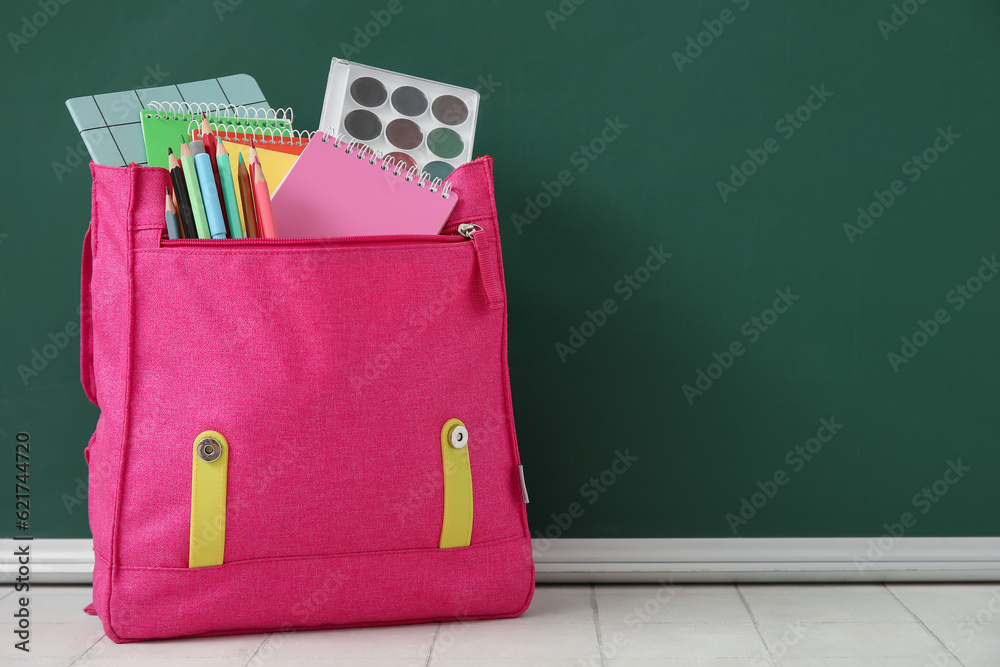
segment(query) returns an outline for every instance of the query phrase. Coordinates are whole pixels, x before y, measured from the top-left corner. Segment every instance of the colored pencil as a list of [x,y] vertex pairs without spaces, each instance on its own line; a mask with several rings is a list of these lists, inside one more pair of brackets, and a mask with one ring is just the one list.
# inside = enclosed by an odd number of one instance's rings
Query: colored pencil
[[249,172],[252,180],[255,179],[254,166],[258,161],[255,147],[255,143],[252,137],[250,139],[250,146],[248,154]]
[[[201,138],[204,143],[206,151],[211,158],[213,175],[220,202],[224,200],[224,191],[216,157],[216,146],[218,143],[217,138],[211,131],[211,126],[207,118],[207,115],[203,113],[202,117],[201,132]],[[223,221],[228,231],[229,226],[227,210],[223,205],[222,210]]]
[[257,226],[252,182],[251,182],[248,169],[243,159],[242,152],[238,153],[238,180],[241,196],[242,207],[246,228],[247,238],[259,238],[259,232]]
[[170,193],[170,188],[165,188],[165,220],[169,239],[176,239],[180,238],[180,232],[176,208],[174,207],[173,200]]
[[[256,152],[254,140],[251,138],[251,144],[248,159],[248,165],[250,178],[252,184],[256,184],[256,178],[257,172],[260,168],[259,158]],[[260,227],[261,215],[260,207],[255,192],[254,204],[255,202],[255,213],[258,224],[258,230],[262,239],[264,236],[264,229]]]
[[235,187],[229,155],[221,141],[216,143],[216,158],[217,168],[221,181],[224,210],[227,215],[229,238],[240,239],[246,237],[241,223]]
[[263,171],[258,161],[255,170],[254,190],[255,200],[260,216],[260,228],[263,238],[277,238],[277,234],[268,187]]

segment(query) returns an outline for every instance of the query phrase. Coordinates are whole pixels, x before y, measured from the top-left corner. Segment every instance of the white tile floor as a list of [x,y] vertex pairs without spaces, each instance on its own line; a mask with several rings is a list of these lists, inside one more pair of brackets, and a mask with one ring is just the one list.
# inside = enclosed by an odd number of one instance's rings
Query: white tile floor
[[235,636],[115,645],[104,636],[99,619],[81,612],[91,596],[89,587],[35,587],[32,592],[32,653],[28,657],[13,648],[12,591],[0,591],[0,665],[12,667],[19,665],[91,667],[197,666],[272,667],[310,666],[433,667],[623,667],[724,667],[778,665],[789,667],[1000,667],[1000,613],[1000,584],[903,584],[887,585],[538,586],[531,608],[522,617],[508,620]]

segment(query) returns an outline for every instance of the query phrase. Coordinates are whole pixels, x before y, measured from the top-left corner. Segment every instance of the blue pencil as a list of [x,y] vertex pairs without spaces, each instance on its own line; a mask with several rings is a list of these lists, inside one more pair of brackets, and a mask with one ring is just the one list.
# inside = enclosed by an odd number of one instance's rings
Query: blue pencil
[[194,158],[199,183],[206,212],[210,232],[213,239],[227,239],[227,231],[218,190],[212,166],[213,160],[205,151],[203,144],[199,141],[193,141],[190,145]]

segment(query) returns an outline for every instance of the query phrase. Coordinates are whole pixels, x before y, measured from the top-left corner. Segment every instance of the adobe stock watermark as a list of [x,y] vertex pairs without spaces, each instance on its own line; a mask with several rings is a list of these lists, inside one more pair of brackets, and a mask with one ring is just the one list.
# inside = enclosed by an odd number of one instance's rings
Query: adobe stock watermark
[[212,5],[219,21],[222,22],[226,19],[226,14],[233,12],[243,3],[243,0],[213,0]]
[[380,344],[376,353],[364,359],[363,364],[353,365],[350,374],[350,383],[353,390],[360,394],[363,389],[384,377],[389,369],[393,368],[400,358],[418,342],[428,326],[437,321],[448,311],[449,307],[457,298],[460,290],[457,284],[449,280],[436,295],[428,301],[421,301],[421,308],[412,310],[408,315],[407,319],[401,326],[394,328],[391,336]]
[[[905,535],[908,530],[916,526],[918,522],[918,516],[907,510],[901,514],[896,522],[882,524],[885,531],[880,537],[868,540],[868,548],[864,555],[855,555],[852,559],[856,568],[860,572],[870,569],[895,546],[897,540]],[[911,496],[911,506],[919,511],[919,515],[926,515],[949,491],[953,486],[963,479],[966,474],[972,470],[971,466],[963,465],[961,458],[946,461],[946,467],[941,477]]]
[[[55,177],[60,184],[66,176],[82,165],[88,165],[90,161],[90,150],[82,139],[75,145],[66,144],[64,161],[54,161],[50,164]],[[110,106],[111,114],[115,117],[134,117],[137,112],[144,107],[135,95],[129,97],[121,96],[115,99]],[[147,65],[139,88],[150,88],[160,85],[170,76],[169,72],[162,71],[159,63],[154,66]],[[89,133],[95,150],[105,142],[111,140],[108,133],[101,132]]]
[[887,19],[881,18],[875,23],[883,37],[884,41],[888,42],[890,37],[893,33],[897,32],[908,22],[909,18],[916,14],[922,6],[926,4],[927,0],[904,0],[900,3],[891,5],[892,10]]
[[468,609],[462,609],[453,621],[441,623],[430,644],[423,645],[416,651],[416,662],[411,662],[404,667],[425,667],[430,664],[436,664],[439,659],[445,657],[463,634],[476,625],[475,615],[470,613]]
[[18,32],[8,32],[7,36],[14,53],[17,54],[23,46],[27,45],[33,38],[39,34],[60,11],[62,7],[68,5],[71,0],[38,0],[36,4],[40,10],[22,17]]
[[[524,213],[512,213],[511,220],[517,232],[522,234],[522,228],[531,224],[539,218],[542,211],[548,208],[567,188],[575,182],[575,176],[569,168],[559,172],[553,181],[541,181],[541,191],[533,197],[526,197]],[[570,154],[569,161],[579,175],[585,172],[589,167],[629,126],[621,121],[619,115],[614,118],[606,117],[604,126],[598,135],[585,144],[582,144]]]
[[[588,506],[594,504],[631,469],[634,464],[639,460],[638,456],[631,455],[629,449],[615,450],[615,456],[608,468],[590,479],[579,488],[579,494]],[[543,554],[551,548],[552,541],[560,538],[586,513],[586,507],[580,502],[573,501],[568,505],[565,512],[551,514],[552,523],[542,529],[535,529],[534,533],[533,550],[534,554]]]
[[[603,667],[607,662],[615,659],[630,642],[632,638],[639,634],[647,625],[655,621],[655,619],[677,594],[676,588],[672,585],[672,579],[658,581],[659,586],[655,592],[641,603],[625,614],[622,621],[628,631],[618,630],[602,638],[597,653],[588,659],[578,659],[575,664],[580,667]],[[597,605],[600,614],[600,601]]]
[[786,656],[790,648],[794,647],[806,634],[807,627],[800,619],[793,622],[786,622],[783,634],[775,641],[767,641],[767,648],[761,652],[760,656],[754,658],[750,664],[754,667],[773,667],[780,665],[779,660]]
[[559,23],[565,22],[576,10],[580,5],[584,4],[585,0],[561,0],[555,9],[556,10],[548,9],[543,13],[552,31],[555,31]]
[[25,363],[17,365],[16,370],[24,385],[28,386],[33,378],[37,377],[48,368],[50,363],[56,359],[80,333],[79,324],[79,316],[81,312],[82,306],[77,306],[76,312],[78,317],[65,323],[59,330],[47,334],[46,342],[39,346],[33,347],[29,352],[29,360]]
[[[686,45],[683,51],[673,51],[672,58],[679,72],[683,73],[685,67],[694,63],[725,31],[725,26],[733,24],[739,15],[731,9],[725,8],[719,13],[718,18],[702,21],[705,30],[693,35],[689,35],[686,40]],[[746,10],[751,4],[750,0],[731,0],[741,12]]]
[[[67,175],[71,173],[79,166],[89,164],[90,158],[90,152],[85,142],[82,139],[75,145],[66,144],[65,149],[65,156],[63,161],[52,161],[51,166],[57,182],[61,183]],[[102,132],[96,132],[91,135],[95,150],[105,142],[109,140],[106,133]]]
[[[405,179],[407,169],[401,167],[399,162],[384,162],[383,164],[386,168],[380,170],[383,180],[391,191],[395,191],[399,188],[411,187]],[[485,103],[503,86],[502,82],[495,80],[491,72],[485,76],[479,74],[473,87],[480,95],[480,114]],[[450,109],[444,113],[441,119],[447,122],[450,117],[456,124],[462,121],[460,109]],[[429,182],[433,183],[435,178],[427,178]],[[401,174],[405,178],[400,178]]]
[[[961,621],[956,627],[960,639],[967,645],[976,640],[983,632],[1000,614],[1000,587],[995,586],[989,590],[990,595],[983,605],[973,612],[963,616]],[[956,655],[963,651],[962,646],[947,646]]]
[[[745,152],[749,158],[737,164],[731,164],[728,180],[717,180],[716,187],[724,203],[742,187],[767,163],[771,156],[780,150],[781,144],[777,138],[769,137],[757,148],[749,148]],[[810,94],[803,103],[792,111],[781,116],[774,124],[775,130],[786,143],[824,106],[835,93],[826,89],[823,83],[818,88],[814,85],[810,87]]]
[[[615,299],[610,297],[603,300],[599,306],[592,311],[586,309],[583,321],[577,326],[569,326],[569,336],[566,343],[559,341],[555,343],[555,350],[561,362],[565,364],[570,355],[574,354],[607,323],[610,317],[619,311],[619,304]],[[673,254],[665,252],[662,244],[657,248],[649,247],[647,256],[643,263],[612,285],[613,293],[621,295],[622,302],[628,301],[649,281],[653,274],[660,270]]]
[[[896,201],[907,192],[907,187],[902,179],[895,179],[890,184],[887,191],[874,190],[873,194],[874,200],[868,204],[857,208],[858,216],[855,224],[844,223],[843,228],[849,242],[853,245],[857,237],[862,235],[893,206]],[[912,183],[917,182],[938,160],[941,155],[949,150],[961,136],[953,132],[949,125],[947,129],[937,127],[937,135],[931,144],[919,154],[915,154],[901,165],[901,172]]]
[[[962,643],[954,640],[943,641],[946,651],[936,650],[927,654],[928,662],[924,663],[923,667],[949,667],[956,664],[953,658],[960,658],[962,653],[982,634],[1000,613],[1000,587],[994,587],[989,590],[990,595],[981,607],[970,613],[960,616],[961,620],[953,627]],[[986,643],[995,642],[994,636],[992,632],[985,634]]]
[[344,59],[355,58],[377,38],[405,8],[401,0],[388,0],[384,8],[370,10],[369,14],[373,19],[363,24],[355,25],[353,31],[353,38],[350,42],[342,41],[338,46]]
[[815,436],[808,438],[802,445],[797,445],[786,453],[783,460],[790,468],[792,472],[788,472],[783,468],[779,468],[769,477],[762,482],[759,479],[756,483],[757,490],[739,499],[739,509],[735,512],[726,513],[725,518],[733,535],[737,535],[739,529],[749,523],[778,493],[780,488],[788,484],[791,479],[791,475],[800,471],[821,452],[824,446],[832,441],[837,434],[843,429],[844,425],[837,422],[835,416],[828,418],[821,418]]
[[[928,320],[917,319],[916,328],[910,336],[900,336],[901,346],[887,353],[887,360],[894,373],[898,374],[901,367],[911,361],[940,331],[941,327],[952,321],[952,316],[947,308],[937,308]],[[965,281],[958,284],[945,295],[946,302],[952,306],[954,312],[961,311],[1000,270],[1000,263],[993,254],[990,258],[982,257],[980,265],[975,273]]]
[[[398,526],[392,526],[390,530],[407,531],[407,523],[415,514],[418,518],[422,512],[428,511],[427,505],[441,492],[442,468],[425,468],[419,473],[413,473],[408,484],[406,496],[393,502],[394,517],[398,522]],[[466,425],[469,431],[470,447],[478,448],[481,443],[495,443],[507,437],[510,425],[506,413],[493,404],[488,407],[481,405],[474,421],[467,421]],[[447,474],[454,469],[455,463],[449,459],[444,464],[444,469]]]
[[737,358],[743,356],[750,345],[756,342],[777,322],[779,315],[786,313],[789,309],[801,296],[790,293],[790,286],[783,289],[775,289],[776,297],[769,308],[765,308],[758,316],[753,316],[740,327],[740,332],[747,341],[745,346],[742,339],[735,340],[725,347],[721,353],[715,352],[712,356],[714,361],[709,363],[705,369],[697,368],[693,384],[682,384],[681,390],[689,406],[694,404],[695,398],[703,396],[734,364]]
[[290,270],[280,272],[268,281],[268,289],[250,301],[245,307],[230,309],[227,313],[232,319],[228,327],[236,345],[253,345],[253,340],[262,335],[261,332],[281,320],[292,302],[288,295],[297,293],[304,283],[319,285],[326,281],[325,270],[328,266],[317,252],[295,254],[295,266]]
[[317,618],[324,619],[324,611],[329,608],[331,602],[342,596],[342,588],[347,580],[340,574],[331,573],[305,591],[287,610],[288,617],[280,625],[279,629],[271,634],[256,651],[245,667],[263,667],[282,655],[284,647],[290,636],[289,630],[318,624]]

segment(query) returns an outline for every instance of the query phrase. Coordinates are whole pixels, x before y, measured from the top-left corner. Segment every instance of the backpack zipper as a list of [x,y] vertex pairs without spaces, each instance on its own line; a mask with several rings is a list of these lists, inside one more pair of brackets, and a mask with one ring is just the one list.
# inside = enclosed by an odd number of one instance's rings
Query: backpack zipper
[[444,243],[471,241],[480,271],[482,283],[489,309],[498,309],[504,305],[505,299],[494,240],[482,236],[482,226],[470,223],[461,223],[451,234],[425,235],[384,235],[329,238],[308,238],[296,239],[274,238],[212,239],[160,239],[160,247],[201,247],[210,248],[236,246],[308,246],[352,245],[356,244],[395,245],[418,243]]
[[231,239],[173,239],[161,238],[160,247],[204,247],[208,248],[234,246],[311,246],[360,244],[369,243],[383,245],[390,245],[400,243],[417,243],[426,242],[431,243],[464,241],[463,237],[456,235],[440,235],[394,235],[364,236],[325,238],[253,238]]
[[504,305],[505,297],[497,257],[496,240],[478,233],[483,231],[481,226],[469,222],[458,225],[457,232],[472,241],[474,248],[489,309],[498,309]]

